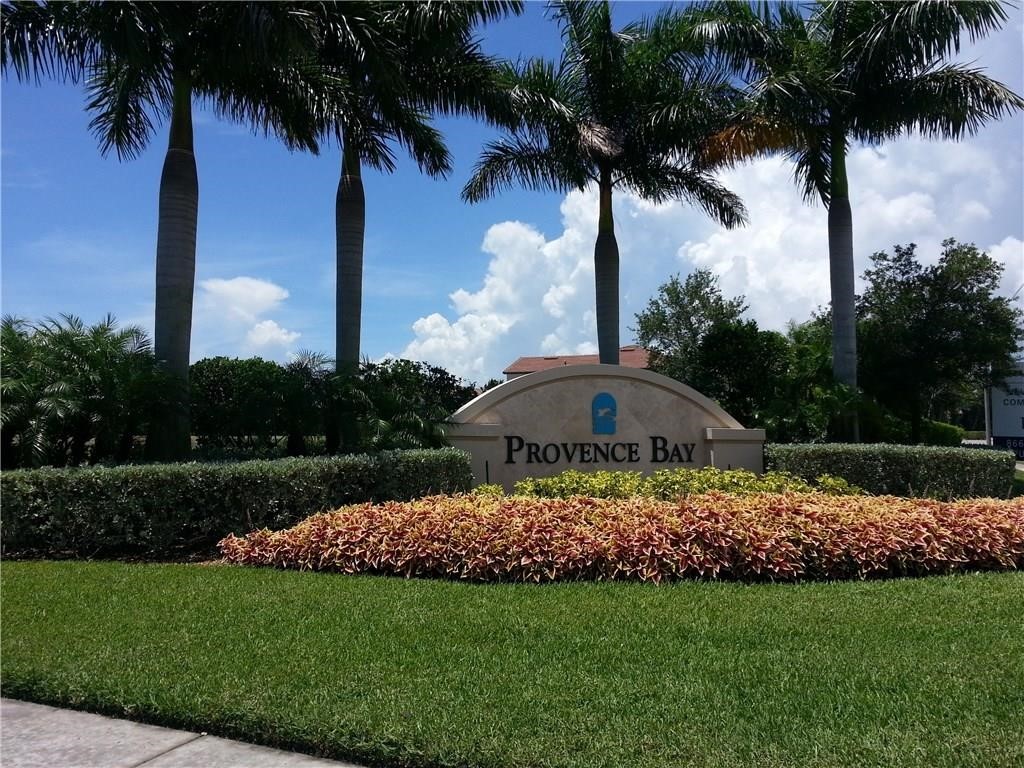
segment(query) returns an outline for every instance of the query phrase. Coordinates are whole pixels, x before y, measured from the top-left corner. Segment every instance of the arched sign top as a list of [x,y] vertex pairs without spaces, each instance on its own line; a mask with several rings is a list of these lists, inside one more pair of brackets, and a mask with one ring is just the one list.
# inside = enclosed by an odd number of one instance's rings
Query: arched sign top
[[613,365],[589,364],[560,367],[517,377],[482,393],[453,414],[452,419],[455,423],[478,422],[479,416],[522,392],[558,381],[570,381],[574,379],[584,379],[607,378],[641,382],[660,388],[685,399],[720,423],[714,426],[733,428],[742,428],[739,422],[713,401],[687,385],[665,376],[647,370]]

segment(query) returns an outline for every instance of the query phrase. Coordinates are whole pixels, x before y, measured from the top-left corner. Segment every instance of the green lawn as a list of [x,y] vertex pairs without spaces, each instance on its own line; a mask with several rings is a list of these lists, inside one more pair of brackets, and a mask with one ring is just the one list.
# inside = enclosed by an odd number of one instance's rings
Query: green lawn
[[100,563],[5,562],[2,567],[2,682],[4,695],[81,707],[374,764],[394,766],[674,766],[929,766],[1024,766],[1024,574],[995,574],[857,583],[766,585],[683,583],[661,587],[628,584],[480,585],[207,566]]

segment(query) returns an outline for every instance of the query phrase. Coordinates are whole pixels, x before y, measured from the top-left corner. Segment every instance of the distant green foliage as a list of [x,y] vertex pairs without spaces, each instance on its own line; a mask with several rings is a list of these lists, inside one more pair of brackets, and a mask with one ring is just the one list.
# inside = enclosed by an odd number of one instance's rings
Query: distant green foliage
[[755,321],[741,319],[746,307],[744,296],[724,298],[717,278],[708,270],[695,270],[682,281],[676,275],[660,287],[658,293],[636,317],[638,342],[652,351],[651,369],[687,384],[715,400],[742,425],[764,427],[771,441],[826,440],[836,426],[836,416],[858,403],[857,393],[834,382],[831,369],[831,332],[828,318],[819,315],[800,325],[792,325],[786,335],[760,329]]
[[738,322],[746,308],[744,296],[727,299],[723,297],[717,276],[707,269],[696,269],[681,281],[679,275],[674,275],[658,288],[658,294],[649,300],[647,307],[635,316],[637,341],[652,352],[652,369],[667,376],[688,383],[695,379],[699,370],[698,353],[702,342],[711,331],[719,326]]
[[[402,359],[362,364],[357,375],[337,376],[332,359],[318,353],[302,350],[286,365],[257,358],[214,357],[198,361],[190,367],[189,394],[195,459],[210,461],[268,459],[308,455],[370,453],[386,450],[444,447],[443,426],[452,412],[476,396],[476,387],[439,367]],[[137,462],[143,455],[144,436],[156,406],[177,401],[174,380],[158,369],[145,332],[134,326],[119,328],[112,315],[89,327],[78,317],[66,315],[34,323],[5,315],[0,328],[0,453],[4,469]]]
[[52,465],[58,466],[110,460],[126,461],[133,455],[134,436],[143,432],[154,404],[169,397],[169,380],[158,372],[150,347],[150,341],[142,329],[132,326],[120,328],[112,315],[89,327],[76,316],[63,315],[58,319],[48,319],[35,323],[5,315],[0,330],[2,405],[0,412],[0,450],[4,467]]
[[29,554],[55,556],[129,555],[162,558],[212,552],[213,544],[228,533],[291,525],[313,513],[350,503],[414,498],[433,493],[449,493],[468,490],[472,478],[467,454],[452,449],[385,452],[375,456],[362,455],[216,464],[172,464],[116,467],[20,470],[0,474],[3,513],[0,529],[4,554]]
[[362,392],[366,408],[359,419],[358,430],[359,449],[372,451],[392,448],[437,447],[446,445],[441,427],[454,411],[476,396],[475,386],[462,380],[440,367],[403,359],[390,359],[377,363],[364,363],[356,386]]
[[1013,353],[1024,340],[1024,315],[1007,299],[996,294],[1004,267],[974,245],[945,239],[940,260],[931,266],[919,263],[915,245],[895,246],[893,255],[881,251],[872,255],[872,267],[862,275],[866,288],[858,303],[859,391],[836,383],[833,376],[831,315],[819,310],[808,321],[790,326],[786,335],[760,330],[754,321],[740,319],[746,308],[744,297],[724,298],[716,278],[707,270],[696,270],[685,278],[671,277],[636,317],[638,342],[652,350],[652,369],[683,382],[712,398],[745,426],[763,427],[772,442],[826,442],[845,431],[838,414],[858,412],[861,441],[956,446],[963,437],[950,422],[978,423],[983,388],[1009,375]]
[[242,359],[215,357],[201,360],[193,364],[190,371],[192,429],[201,448],[265,451],[273,446],[286,431],[286,414],[287,390],[292,383],[286,369],[277,363],[256,358]]
[[[286,366],[264,360],[215,358],[200,361],[192,366],[193,421],[202,457],[212,459],[264,458],[315,453],[351,453],[398,449],[440,447],[445,444],[441,427],[453,411],[476,396],[476,388],[439,367],[400,358],[363,364],[356,375],[337,375],[328,357],[305,351]],[[327,435],[324,443],[310,438],[317,435]]]
[[766,468],[787,472],[805,479],[815,478],[825,473],[841,477],[870,493],[903,496],[920,496],[947,499],[979,497],[1007,497],[1013,484],[1015,461],[1011,452],[973,450],[962,448],[876,444],[801,444],[786,445],[770,444],[765,447]]
[[476,496],[491,497],[500,497],[504,496],[504,491],[502,486],[498,484],[481,484],[472,489],[471,493]]
[[942,419],[978,398],[984,386],[995,383],[1013,369],[1012,357],[1024,338],[1023,313],[1007,298],[997,294],[1004,267],[974,245],[946,239],[938,262],[927,266],[918,260],[914,243],[894,246],[893,253],[877,252],[871,257],[872,267],[864,273],[866,288],[858,301],[860,381],[864,391],[890,412],[909,423],[908,441],[948,445],[957,444],[949,430],[925,425],[926,419]]
[[834,495],[860,495],[862,490],[840,478],[823,475],[809,482],[786,472],[767,472],[761,475],[745,470],[721,470],[711,466],[698,469],[659,470],[648,477],[639,472],[619,471],[582,472],[577,470],[569,470],[550,477],[524,479],[515,484],[514,493],[519,495],[554,498],[567,498],[573,496],[587,496],[595,498],[620,499],[640,496],[667,500],[714,491],[737,494],[797,492],[804,493],[818,490]]
[[960,446],[965,436],[965,430],[958,426],[942,422],[926,420],[922,424],[921,440],[925,445],[955,447]]

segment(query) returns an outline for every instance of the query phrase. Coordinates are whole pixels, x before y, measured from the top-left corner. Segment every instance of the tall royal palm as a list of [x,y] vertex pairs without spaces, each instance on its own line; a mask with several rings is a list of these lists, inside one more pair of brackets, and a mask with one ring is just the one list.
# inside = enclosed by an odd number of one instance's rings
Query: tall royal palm
[[737,160],[781,151],[795,161],[795,175],[807,199],[820,198],[827,208],[832,311],[833,372],[836,380],[853,388],[857,383],[853,233],[846,158],[852,142],[876,144],[914,130],[930,137],[958,139],[975,133],[983,124],[1024,106],[1021,98],[973,67],[943,62],[946,57],[959,50],[962,35],[973,40],[999,27],[1007,16],[1000,2],[987,1],[936,2],[924,0],[910,2],[823,0],[812,5],[712,2],[698,12],[703,21],[688,28],[747,78],[747,101],[734,126],[722,133],[711,147],[714,160]]
[[[113,149],[120,158],[132,158],[147,146],[160,122],[169,122],[169,141],[159,187],[154,338],[154,354],[176,383],[177,398],[155,418],[147,445],[148,453],[159,460],[187,456],[190,436],[187,395],[198,211],[198,178],[193,146],[192,109],[194,99],[205,100],[226,116],[258,124],[290,125],[294,104],[273,100],[290,91],[279,82],[296,52],[315,48],[318,28],[313,15],[302,4],[189,2],[112,2],[52,3],[16,2],[3,4],[3,65],[21,78],[47,76],[86,81],[91,124],[104,154]],[[313,139],[295,134],[293,142],[316,148]]]
[[[392,146],[401,145],[428,176],[444,176],[451,171],[451,158],[440,134],[431,124],[432,113],[468,114],[501,123],[508,99],[501,96],[495,63],[482,53],[473,35],[474,25],[522,10],[521,0],[491,0],[484,2],[394,3],[334,3],[320,5],[325,34],[318,55],[319,71],[309,73],[316,133],[321,140],[335,140],[341,147],[341,173],[335,200],[336,250],[336,364],[339,371],[357,369],[360,353],[363,253],[366,210],[361,170],[366,166],[387,173],[395,171],[396,161]],[[374,33],[357,39],[349,34],[354,17]]]
[[667,15],[614,32],[608,2],[566,2],[555,5],[555,15],[562,28],[563,51],[558,65],[535,59],[515,66],[510,74],[519,122],[506,137],[487,145],[462,196],[473,203],[517,182],[529,188],[564,192],[596,184],[599,194],[599,220],[594,256],[599,360],[605,364],[619,364],[619,253],[614,231],[612,197],[614,189],[627,189],[650,201],[682,200],[698,206],[727,227],[743,223],[746,214],[740,200],[713,179],[711,165],[698,161],[700,146],[710,133],[721,128],[721,118],[731,105],[732,90],[719,71],[681,47],[668,32]]

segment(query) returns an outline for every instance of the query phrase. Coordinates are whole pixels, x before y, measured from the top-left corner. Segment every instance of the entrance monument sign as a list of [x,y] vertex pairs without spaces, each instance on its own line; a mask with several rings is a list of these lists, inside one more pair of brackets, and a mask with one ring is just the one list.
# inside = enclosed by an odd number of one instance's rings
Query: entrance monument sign
[[653,471],[666,468],[712,466],[763,471],[764,429],[746,429],[711,400],[682,383],[647,370],[607,365],[574,365],[523,375],[487,391],[455,412],[446,434],[452,445],[471,454],[475,483],[499,483],[509,492],[517,479],[555,475],[567,469]]

